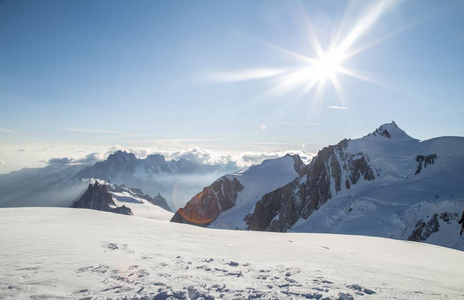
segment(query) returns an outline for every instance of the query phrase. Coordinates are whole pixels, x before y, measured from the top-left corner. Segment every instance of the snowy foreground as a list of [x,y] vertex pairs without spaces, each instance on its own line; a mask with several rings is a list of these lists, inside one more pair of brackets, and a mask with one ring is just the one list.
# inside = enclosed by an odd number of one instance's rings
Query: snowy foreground
[[344,299],[383,298],[406,299],[464,299],[464,252],[427,244],[371,237],[323,234],[276,233],[209,229],[157,220],[82,209],[50,208],[2,208],[0,214],[0,299],[24,298],[43,299],[119,298],[170,299],[212,299],[216,298],[235,299],[263,298],[268,299]]

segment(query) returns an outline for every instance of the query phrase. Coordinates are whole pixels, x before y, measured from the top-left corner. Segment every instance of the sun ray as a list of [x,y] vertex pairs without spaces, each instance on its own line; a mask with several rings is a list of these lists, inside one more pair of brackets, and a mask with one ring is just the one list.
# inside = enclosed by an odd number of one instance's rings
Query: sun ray
[[297,1],[299,7],[299,11],[302,13],[304,21],[308,31],[309,41],[310,39],[310,44],[314,49],[317,55],[319,56],[323,54],[324,52],[318,37],[317,36],[312,25],[307,12],[303,5],[302,5],[301,1]]
[[358,22],[343,41],[338,45],[337,49],[344,53],[365,33],[370,29],[377,20],[389,7],[393,5],[397,1],[391,0],[384,0],[379,2],[367,13]]
[[339,75],[345,75],[380,86],[384,85],[346,66],[346,61],[350,58],[379,44],[391,38],[402,31],[399,31],[386,35],[374,41],[353,50],[353,46],[369,31],[385,12],[389,10],[396,4],[398,0],[382,0],[372,4],[363,12],[361,16],[351,29],[343,36],[344,31],[348,26],[348,13],[358,11],[358,6],[350,2],[341,22],[337,24],[338,29],[333,30],[328,49],[324,49],[312,23],[308,12],[300,1],[297,2],[297,9],[294,16],[299,22],[300,28],[304,29],[304,38],[308,39],[309,43],[308,53],[312,53],[312,56],[305,55],[289,49],[246,35],[247,38],[280,52],[289,57],[294,58],[299,65],[287,68],[271,68],[251,69],[229,73],[217,73],[212,76],[213,80],[227,82],[232,82],[265,79],[271,80],[273,86],[265,93],[264,97],[278,96],[298,90],[297,97],[290,103],[299,102],[305,94],[312,92],[316,103],[322,101],[324,92],[329,82],[334,89],[337,96],[343,104],[347,99]]
[[335,77],[331,78],[331,83],[333,84],[334,88],[335,91],[340,102],[343,106],[346,106],[346,96],[342,86],[338,77],[334,76]]
[[345,59],[347,59],[360,53],[367,50],[372,47],[373,47],[387,40],[404,31],[404,28],[403,30],[392,33],[391,33],[364,46],[350,52],[345,55]]
[[389,86],[373,79],[363,75],[351,69],[345,68],[341,68],[340,73],[350,76],[359,80],[363,81],[380,86],[386,88],[391,89],[393,88]]

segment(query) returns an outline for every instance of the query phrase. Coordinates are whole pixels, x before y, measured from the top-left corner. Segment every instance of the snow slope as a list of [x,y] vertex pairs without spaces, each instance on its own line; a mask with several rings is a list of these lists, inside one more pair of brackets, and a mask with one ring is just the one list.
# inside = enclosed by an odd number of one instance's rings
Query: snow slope
[[292,156],[288,155],[278,159],[266,160],[261,164],[250,167],[230,175],[225,175],[229,180],[238,179],[244,189],[239,192],[236,201],[235,206],[230,209],[223,212],[219,216],[210,226],[214,228],[231,229],[246,229],[246,224],[243,218],[252,211],[256,202],[260,200],[262,196],[270,191],[274,190],[291,181],[299,175],[295,169],[295,161]]
[[[464,202],[464,137],[443,137],[422,141],[411,138],[394,123],[384,125],[380,128],[389,132],[390,138],[372,134],[359,139],[348,141],[347,153],[364,153],[369,159],[370,163],[378,172],[376,180],[360,182],[349,189],[343,187],[328,201],[306,219],[302,218],[290,228],[292,232],[308,232],[354,234],[377,236],[401,239],[412,239],[414,231],[423,224],[429,224],[431,235],[423,234],[423,240],[429,243],[464,250],[464,245],[458,234],[460,226],[457,222],[461,215]],[[435,155],[432,163],[427,165],[417,161],[418,156],[430,156]]]
[[246,224],[243,218],[252,212],[255,203],[261,199],[263,195],[284,185],[294,180],[305,166],[299,156],[287,154],[286,156],[279,158],[266,160],[261,163],[231,174],[221,177],[205,188],[188,202],[184,207],[179,209],[174,216],[171,221],[176,222],[193,224],[203,226],[209,226],[224,229],[246,229]]
[[458,223],[464,202],[464,137],[444,137],[423,141],[412,138],[393,122],[383,125],[364,137],[352,140],[344,139],[337,144],[324,147],[308,165],[298,168],[296,163],[292,165],[290,156],[266,162],[235,174],[222,177],[189,201],[185,207],[177,211],[172,221],[224,229],[240,229],[265,231],[356,234],[425,242],[456,249],[464,250],[464,245],[459,236],[460,227]]
[[459,299],[464,297],[464,281],[463,276],[464,252],[426,244],[371,237],[322,234],[274,233],[210,229],[132,216],[128,216],[83,209],[49,208],[1,208],[0,213],[0,299],[91,299],[124,299],[165,299],[172,295],[179,299],[212,299],[216,298],[233,299],[259,298],[270,299],[443,299]]
[[135,216],[148,218],[169,221],[173,217],[174,213],[171,212],[164,209],[159,206],[153,204],[148,201],[133,194],[128,191],[124,191],[120,192],[110,192],[117,207],[124,205],[130,208],[132,212]]

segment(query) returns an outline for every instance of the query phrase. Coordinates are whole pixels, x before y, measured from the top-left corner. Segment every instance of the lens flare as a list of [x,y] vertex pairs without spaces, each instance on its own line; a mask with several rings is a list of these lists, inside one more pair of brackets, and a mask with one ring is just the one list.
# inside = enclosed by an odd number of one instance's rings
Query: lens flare
[[173,190],[173,201],[177,211],[184,219],[193,224],[200,225],[206,225],[210,223],[216,219],[219,214],[219,207],[212,206],[205,209],[203,206],[203,200],[205,197],[207,192],[204,190],[198,194],[183,207],[180,207],[179,202],[178,204],[179,196],[179,185],[177,181]]

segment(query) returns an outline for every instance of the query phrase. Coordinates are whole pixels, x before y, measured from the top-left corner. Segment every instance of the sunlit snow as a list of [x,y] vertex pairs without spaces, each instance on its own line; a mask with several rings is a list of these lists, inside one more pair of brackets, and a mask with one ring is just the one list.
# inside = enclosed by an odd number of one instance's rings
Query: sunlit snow
[[126,297],[132,299],[166,299],[170,296],[180,299],[212,299],[216,298],[233,299],[255,298],[274,299],[356,299],[360,298],[433,299],[441,298],[458,299],[464,296],[463,272],[464,258],[463,252],[426,244],[371,237],[322,234],[271,233],[210,229],[133,216],[126,216],[83,209],[51,208],[5,208],[0,211],[0,299],[59,299],[63,298],[122,299]]

